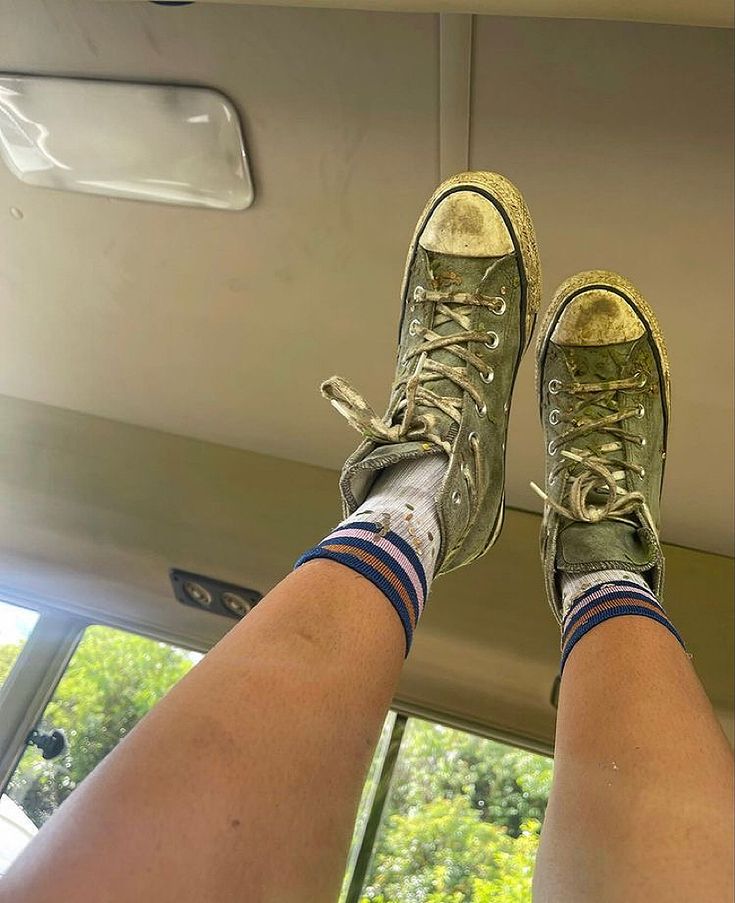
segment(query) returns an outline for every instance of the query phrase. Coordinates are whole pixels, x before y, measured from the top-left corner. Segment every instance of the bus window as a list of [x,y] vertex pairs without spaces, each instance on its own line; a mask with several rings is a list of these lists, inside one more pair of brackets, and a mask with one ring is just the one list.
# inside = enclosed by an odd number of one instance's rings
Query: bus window
[[0,874],[8,868],[12,859],[74,789],[173,685],[185,675],[202,656],[153,639],[106,626],[94,625],[87,628],[37,727],[39,731],[64,730],[69,748],[57,758],[45,760],[37,747],[30,746],[26,749],[2,797],[0,812]]
[[475,735],[416,718],[408,718],[385,799],[376,802],[380,812],[377,830],[362,849],[350,857],[357,868],[346,878],[341,903],[416,903],[438,900],[471,900],[480,903],[509,903],[530,900],[533,867],[551,783],[552,759]]

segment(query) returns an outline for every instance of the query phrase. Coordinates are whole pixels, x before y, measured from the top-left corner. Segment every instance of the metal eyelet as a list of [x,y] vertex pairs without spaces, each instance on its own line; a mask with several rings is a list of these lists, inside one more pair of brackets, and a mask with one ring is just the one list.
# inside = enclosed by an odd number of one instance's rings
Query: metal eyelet
[[418,319],[415,318],[410,321],[409,327],[409,335],[413,336],[417,336],[416,327],[420,327],[421,323]]
[[646,386],[648,379],[648,375],[639,370],[633,374],[633,379],[638,380],[638,387],[642,388]]
[[646,475],[646,470],[642,466],[638,475],[639,479],[643,480]]
[[499,337],[497,333],[493,331],[488,331],[487,335],[490,340],[490,342],[483,343],[486,348],[493,350],[497,348],[499,344]]
[[507,309],[507,304],[505,298],[501,297],[497,297],[492,300],[498,301],[499,303],[498,309],[492,308],[492,312],[497,316],[501,316],[505,314]]
[[494,378],[494,371],[491,367],[486,373],[480,373],[480,377],[483,383],[488,384],[492,382]]
[[646,447],[647,443],[647,441],[645,437],[640,437],[639,442],[639,446],[643,448],[644,447]]
[[635,414],[636,419],[642,419],[645,415],[645,408],[643,404],[638,404]]
[[478,442],[478,436],[476,432],[475,431],[471,431],[468,435],[468,441],[470,444]]
[[419,285],[414,289],[413,298],[414,301],[419,302],[423,301],[425,297],[426,293],[426,289],[422,286]]
[[483,403],[482,407],[479,407],[475,402],[475,408],[478,416],[483,417],[487,414],[487,405]]
[[548,481],[548,485],[551,486],[555,484],[557,478],[556,474],[552,473],[549,476]]
[[548,442],[547,451],[550,456],[555,456],[558,450],[554,440],[553,439]]
[[452,502],[456,505],[460,505],[462,501],[462,497],[460,491],[456,490],[452,493],[451,498]]
[[468,483],[470,482],[470,478],[469,469],[466,463],[462,463],[460,467],[461,472],[463,476]]
[[560,421],[560,411],[557,409],[553,409],[549,414],[549,423],[552,425],[558,425]]
[[548,390],[550,394],[554,395],[558,394],[561,389],[562,384],[560,380],[556,379],[551,379],[548,384]]

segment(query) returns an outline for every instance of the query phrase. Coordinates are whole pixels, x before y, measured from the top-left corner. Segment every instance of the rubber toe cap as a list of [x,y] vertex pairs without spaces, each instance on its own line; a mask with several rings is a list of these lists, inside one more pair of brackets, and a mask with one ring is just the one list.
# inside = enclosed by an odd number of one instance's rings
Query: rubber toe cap
[[578,295],[566,305],[557,322],[551,337],[554,344],[562,346],[602,346],[629,342],[639,338],[645,333],[645,326],[631,305],[622,297],[616,293],[605,289],[591,289]]
[[511,236],[500,212],[486,197],[474,191],[461,190],[452,193],[443,198],[429,217],[419,240],[420,245],[427,251],[457,256],[487,258],[504,256],[514,252]]

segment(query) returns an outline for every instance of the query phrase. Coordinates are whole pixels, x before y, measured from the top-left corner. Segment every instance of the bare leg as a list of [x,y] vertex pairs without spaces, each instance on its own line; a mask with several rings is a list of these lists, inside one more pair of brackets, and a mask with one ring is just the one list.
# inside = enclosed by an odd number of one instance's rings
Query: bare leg
[[731,751],[687,655],[669,632],[643,617],[611,619],[590,632],[572,652],[564,672],[559,702],[554,783],[545,821],[535,875],[534,896],[535,903],[637,903],[730,902],[733,898],[733,768]]
[[39,903],[67,900],[77,903],[220,901],[246,899],[251,903],[322,903],[336,898],[365,773],[399,675],[406,646],[399,619],[376,587],[354,572],[330,561],[315,561],[291,574],[176,687],[64,804],[0,882],[0,902]]

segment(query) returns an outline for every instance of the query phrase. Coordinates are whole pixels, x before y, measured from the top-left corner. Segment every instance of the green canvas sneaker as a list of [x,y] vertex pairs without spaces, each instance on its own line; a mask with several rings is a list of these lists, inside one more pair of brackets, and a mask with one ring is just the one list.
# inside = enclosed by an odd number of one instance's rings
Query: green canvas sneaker
[[345,517],[354,512],[365,499],[378,474],[389,465],[428,455],[447,454],[448,468],[436,501],[442,536],[436,574],[452,570],[483,554],[498,537],[503,518],[505,445],[512,390],[519,362],[532,334],[540,298],[539,266],[534,232],[525,203],[516,188],[500,175],[473,171],[455,176],[439,186],[422,213],[409,248],[402,288],[397,367],[386,414],[381,418],[346,381],[336,376],[322,384],[322,392],[365,438],[345,463],[340,482]]
[[579,574],[608,569],[620,569],[642,573],[660,600],[663,581],[663,559],[658,533],[670,398],[668,357],[659,326],[648,304],[628,281],[612,272],[592,271],[575,275],[560,286],[544,319],[537,346],[536,379],[546,444],[546,492],[531,484],[546,502],[541,535],[541,551],[549,603],[560,621],[562,606],[558,578],[560,572]]

